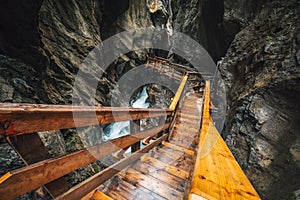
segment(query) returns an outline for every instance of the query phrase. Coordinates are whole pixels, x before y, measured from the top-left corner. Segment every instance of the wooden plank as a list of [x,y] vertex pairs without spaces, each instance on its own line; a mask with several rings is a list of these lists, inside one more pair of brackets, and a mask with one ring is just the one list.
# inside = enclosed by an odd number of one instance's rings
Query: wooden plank
[[169,148],[164,146],[165,147],[160,148],[159,150],[165,153],[171,157],[184,157],[184,159],[191,160],[193,160],[193,156],[190,155],[185,153],[185,152],[180,151]]
[[145,163],[139,162],[138,162],[132,167],[136,170],[139,171],[144,174],[148,176],[152,176],[152,177],[157,179],[161,181],[162,182],[164,182],[169,185],[168,186],[173,188],[181,192],[184,192],[185,186],[186,181],[177,177],[166,172],[161,169],[159,169]]
[[190,150],[195,150],[197,145],[196,142],[190,143],[184,141],[180,139],[172,138],[171,138],[170,142],[174,144],[175,145],[177,145],[181,147],[186,148]]
[[152,157],[145,155],[141,157],[141,161],[159,169],[161,169],[173,175],[182,179],[187,179],[189,177],[189,173],[185,171],[172,166],[168,164],[158,160]]
[[194,151],[190,150],[186,148],[181,147],[173,144],[169,142],[164,141],[162,144],[165,146],[166,146],[175,150],[177,150],[183,152],[192,156],[194,156]]
[[158,132],[164,130],[168,128],[170,124],[166,124],[160,126],[131,135],[129,135],[114,139],[97,145],[92,147],[74,152],[61,157],[48,159],[20,169],[16,170],[12,172],[12,176],[0,184],[0,199],[5,196],[8,200],[19,196],[23,194],[60,177],[88,164],[106,156],[120,149],[128,146],[146,137],[154,135]]
[[[125,183],[125,182],[119,174],[122,174],[120,173],[116,175],[111,179],[109,184],[107,188],[105,188],[106,195],[107,194],[111,196],[111,191],[113,191],[117,193],[123,197],[122,199],[137,199],[137,198],[140,194],[140,190],[138,193],[135,187],[135,186],[128,183]],[[144,197],[148,197],[150,199],[148,195],[144,194],[143,195]],[[114,193],[113,195],[115,196]]]
[[147,176],[131,168],[129,168],[126,173],[125,177],[124,178],[131,183],[135,184],[140,185],[161,196],[168,199],[183,199],[183,197],[182,193],[170,187],[166,184],[150,176]]
[[125,108],[103,107],[66,106],[55,105],[21,104],[12,104],[0,103],[0,134],[7,136],[10,135],[16,135],[29,133],[71,128],[76,127],[90,126],[100,124],[105,124],[122,121],[144,119],[144,118],[166,116],[171,115],[172,111],[167,109],[153,109]]
[[188,172],[189,172],[192,166],[193,166],[193,162],[192,160],[184,159],[185,158],[181,156],[171,157],[169,155],[158,149],[153,152],[154,153],[152,157],[156,159],[165,162],[163,163],[168,163],[169,165],[181,170]]
[[166,199],[141,186],[135,185],[137,186],[135,186],[131,184],[122,178],[125,176],[125,172],[124,174],[123,171],[119,173],[113,178],[113,180],[107,189],[106,188],[108,195],[111,190],[112,190],[116,192],[122,196],[126,199],[133,200],[131,199],[147,200],[151,199],[156,200]]
[[141,149],[132,154],[126,158],[123,159],[111,166],[91,177],[79,184],[75,186],[65,193],[56,199],[78,199],[89,193],[89,192],[93,190],[117,173],[140,158],[143,154],[147,152],[151,149],[159,144],[167,138],[167,134],[158,139]]
[[196,120],[200,120],[198,119],[202,116],[190,114],[181,113],[177,116],[179,117],[191,119]]
[[185,87],[188,77],[188,75],[185,75],[182,79],[182,80],[179,86],[177,91],[176,92],[175,96],[174,96],[170,106],[169,105],[169,110],[170,110],[174,111],[181,97],[183,91]]
[[190,133],[184,132],[186,133],[182,132],[174,131],[173,132],[170,138],[173,139],[181,140],[188,144],[193,143],[193,142],[195,139],[196,136],[197,138],[197,133]]
[[229,199],[261,199],[238,164],[234,157],[218,132],[211,119],[209,111],[210,94],[209,87],[209,81],[206,81],[204,109],[202,120],[202,127],[199,144],[199,147],[197,155],[191,189],[189,199],[193,199],[197,195],[209,199],[218,199],[222,200]]
[[201,119],[193,120],[186,118],[180,118],[179,121],[180,123],[184,123],[191,126],[196,128],[199,127],[200,127],[201,121]]
[[[29,165],[46,159],[51,158],[51,156],[48,151],[48,150],[44,145],[37,133],[31,133],[33,134],[21,135],[14,137],[9,137],[9,142],[13,147],[19,155],[22,158],[26,165]],[[58,179],[46,184],[45,187],[52,197],[56,197],[61,194],[65,192],[69,189],[69,185],[64,178],[65,177],[62,177]]]
[[199,132],[200,128],[201,127],[194,127],[188,126],[184,124],[180,123],[176,124],[175,123],[174,129],[178,131],[191,132]]

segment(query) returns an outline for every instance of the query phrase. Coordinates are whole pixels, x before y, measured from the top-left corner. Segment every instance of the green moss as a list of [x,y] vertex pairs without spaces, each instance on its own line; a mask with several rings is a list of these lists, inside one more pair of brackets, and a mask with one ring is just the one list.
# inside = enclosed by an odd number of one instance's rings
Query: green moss
[[266,39],[268,41],[272,41],[273,39],[273,37],[271,36],[267,36]]

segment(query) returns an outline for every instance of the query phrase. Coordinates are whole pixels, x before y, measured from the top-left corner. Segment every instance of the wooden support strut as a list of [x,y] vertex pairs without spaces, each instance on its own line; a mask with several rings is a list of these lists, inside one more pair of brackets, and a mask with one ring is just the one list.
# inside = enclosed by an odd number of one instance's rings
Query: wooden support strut
[[86,165],[106,156],[120,149],[120,148],[124,148],[133,144],[140,140],[150,136],[152,136],[163,130],[166,130],[171,124],[165,124],[160,126],[140,132],[135,134],[123,136],[97,145],[89,148],[80,150],[57,158],[53,158],[42,161],[16,170],[10,173],[9,176],[5,175],[5,179],[0,177],[0,180],[4,180],[0,185],[0,199],[11,199],[15,198],[40,186],[52,181]]

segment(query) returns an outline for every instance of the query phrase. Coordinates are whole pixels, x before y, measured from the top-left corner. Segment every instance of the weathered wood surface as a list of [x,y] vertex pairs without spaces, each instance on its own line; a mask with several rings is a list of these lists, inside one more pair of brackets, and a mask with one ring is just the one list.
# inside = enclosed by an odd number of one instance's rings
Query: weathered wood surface
[[167,138],[167,135],[164,135],[152,143],[141,149],[132,154],[126,158],[123,159],[111,166],[102,171],[86,180],[72,188],[68,191],[56,199],[79,199],[90,192],[95,189],[101,184],[123,169],[130,164],[137,160],[144,154]]
[[130,135],[125,136],[108,141],[92,147],[74,152],[61,157],[48,159],[17,170],[10,173],[13,175],[0,184],[0,200],[4,197],[7,199],[12,199],[32,190],[38,187],[54,180],[77,169],[106,156],[120,149],[129,146],[146,137],[155,135],[159,132],[168,128],[170,124],[165,124],[154,128]]
[[190,155],[193,156],[194,156],[194,151],[190,150],[186,148],[180,147],[171,143],[164,141],[162,144],[165,146],[175,150],[177,150]]
[[[184,199],[186,195],[186,188],[189,184],[189,180],[193,171],[195,150],[195,144],[192,148],[191,143],[198,140],[200,122],[201,120],[201,108],[203,103],[195,93],[188,93],[182,100],[182,106],[179,106],[178,111],[181,114],[176,115],[173,126],[177,126],[177,129],[173,129],[169,142],[163,141],[161,145],[154,148],[148,153],[144,155],[134,164],[110,179],[111,181],[102,191],[112,198],[117,199]],[[186,109],[185,102],[190,103],[190,98],[197,96],[195,106],[192,113],[187,113],[190,112]],[[187,114],[191,114],[196,120],[196,116],[198,116],[198,123],[180,119],[182,116]],[[179,139],[184,141],[178,147]],[[183,132],[181,128],[185,128]],[[181,130],[180,134],[178,130]]]
[[90,126],[100,124],[105,124],[122,121],[143,119],[153,117],[168,116],[172,114],[172,111],[167,109],[151,109],[129,108],[103,107],[72,106],[58,105],[27,104],[10,104],[0,103],[0,134],[7,136],[10,135],[16,135],[29,133],[71,128],[76,127]]
[[202,127],[199,144],[199,147],[196,160],[192,185],[190,192],[189,199],[201,199],[201,197],[211,200],[220,199],[260,199],[257,193],[247,178],[223,140],[220,136],[211,119],[209,111],[210,95],[209,86],[209,82],[206,82],[205,97],[204,108],[202,120]]

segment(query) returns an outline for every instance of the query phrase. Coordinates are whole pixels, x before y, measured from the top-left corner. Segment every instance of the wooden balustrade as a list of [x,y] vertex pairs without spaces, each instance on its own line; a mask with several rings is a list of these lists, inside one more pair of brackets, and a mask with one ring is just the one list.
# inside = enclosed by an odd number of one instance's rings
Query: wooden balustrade
[[[76,151],[69,154],[54,158],[49,158],[39,162],[34,163],[22,168],[9,172],[0,178],[0,199],[12,199],[41,186],[54,181],[73,171],[115,152],[121,149],[125,149],[131,146],[132,150],[132,154],[128,157],[121,160],[117,163],[80,184],[59,197],[61,199],[72,197],[77,198],[84,196],[87,192],[92,191],[95,186],[100,184],[118,172],[115,167],[122,169],[140,157],[141,153],[144,153],[168,138],[168,135],[162,133],[170,128],[170,117],[175,115],[176,109],[185,87],[188,79],[188,75],[184,75],[178,89],[170,105],[169,109],[151,109],[129,108],[101,107],[97,107],[62,105],[24,104],[14,104],[0,103],[0,134],[9,139],[13,136],[17,139],[22,136],[29,136],[36,132],[41,132],[51,130],[55,130],[89,126],[100,124],[105,124],[122,121],[131,121],[131,134],[107,141],[94,146]],[[152,118],[157,116],[161,122],[164,118],[162,125],[146,130],[140,132],[140,119]],[[147,138],[153,138],[155,135],[157,139],[140,150],[140,140]],[[15,145],[12,141],[10,145]],[[169,120],[166,124],[165,119]]]
[[4,175],[4,178],[1,178],[2,183],[0,185],[0,199],[6,198],[7,199],[12,199],[32,190],[40,186],[52,181],[86,165],[106,156],[109,155],[118,150],[134,144],[144,138],[153,136],[160,132],[169,128],[170,124],[165,124],[157,127],[136,133],[124,136],[105,142],[99,144],[95,146],[80,150],[60,157],[48,159],[16,170]]
[[61,200],[68,199],[79,199],[81,198],[95,189],[100,185],[126,167],[132,163],[137,160],[151,149],[167,139],[167,135],[164,135],[154,141],[143,148],[135,152],[126,158],[123,159],[111,166],[107,168],[95,175],[86,180],[70,189],[70,190],[58,197],[57,199]]

